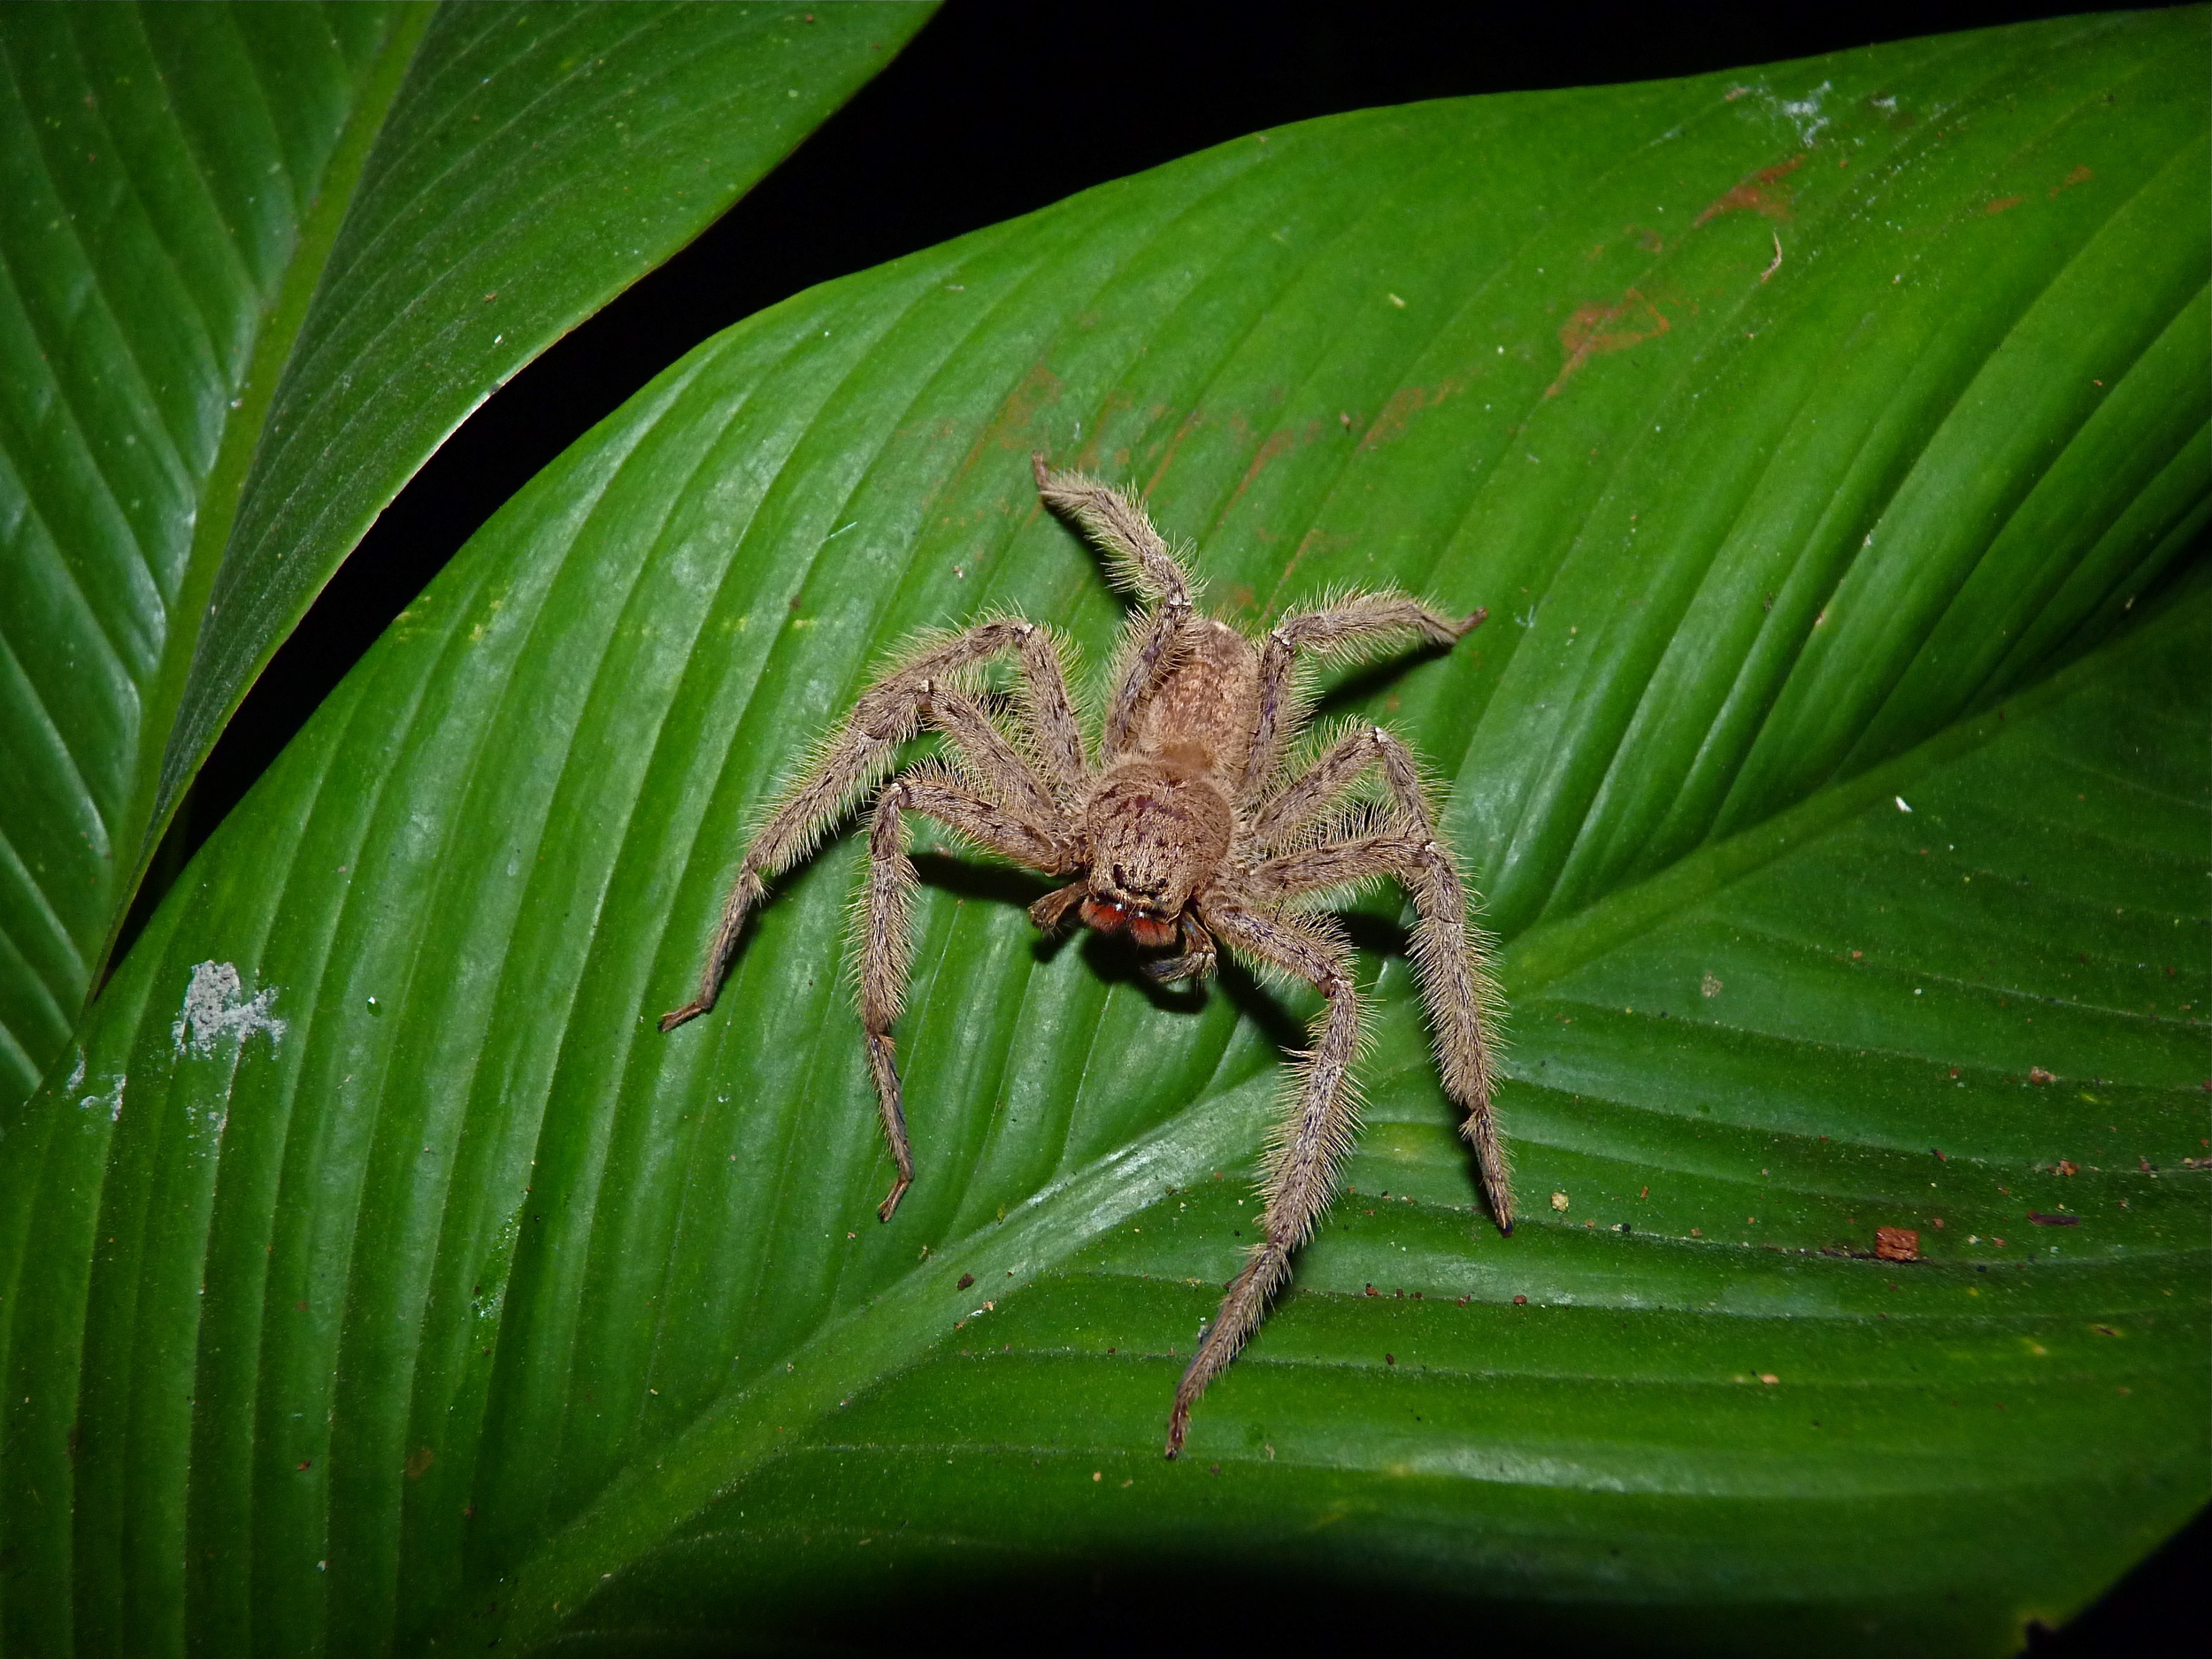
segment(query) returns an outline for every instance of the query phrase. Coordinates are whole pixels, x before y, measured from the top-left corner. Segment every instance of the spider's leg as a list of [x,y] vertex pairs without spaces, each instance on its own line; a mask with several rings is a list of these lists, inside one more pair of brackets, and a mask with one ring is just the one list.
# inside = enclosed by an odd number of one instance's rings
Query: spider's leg
[[895,780],[880,792],[872,818],[869,837],[869,863],[862,903],[858,908],[858,994],[869,1067],[877,1091],[883,1130],[898,1173],[894,1185],[879,1209],[879,1220],[888,1222],[914,1176],[891,1027],[902,1011],[910,979],[913,948],[910,911],[918,877],[907,852],[907,838],[901,810],[905,799],[904,780]]
[[1179,921],[1179,943],[1183,947],[1181,953],[1173,957],[1142,963],[1142,972],[1159,983],[1171,984],[1187,979],[1202,980],[1213,975],[1217,963],[1215,942],[1199,920],[1187,910]]
[[1269,1300],[1288,1275],[1290,1255],[1306,1240],[1333,1193],[1336,1168],[1349,1149],[1356,1102],[1349,1073],[1361,1043],[1362,1018],[1352,985],[1350,949],[1334,925],[1323,918],[1261,916],[1223,895],[1205,910],[1206,924],[1219,940],[1241,954],[1316,986],[1326,999],[1314,1047],[1297,1066],[1295,1100],[1269,1158],[1262,1238],[1233,1282],[1177,1388],[1165,1454],[1171,1460],[1180,1452],[1191,1409],[1212,1379],[1228,1365],[1263,1317]]
[[1061,819],[1064,809],[1031,764],[1013,745],[976,699],[962,691],[933,686],[925,690],[919,707],[920,725],[941,731],[966,763],[972,780],[986,798],[995,800],[1030,824],[1042,828]]
[[[944,701],[961,674],[1010,650],[1019,654],[1036,705],[1049,704],[1054,685],[1064,707],[1058,661],[1047,630],[1015,618],[987,619],[948,640],[926,640],[863,693],[843,724],[819,747],[751,837],[727,897],[692,1002],[661,1018],[664,1033],[712,1008],[746,920],[765,895],[765,881],[804,857],[835,823],[890,769],[898,749],[921,728],[934,700]],[[1025,762],[1014,756],[1011,768],[1028,778],[1030,794],[1049,800]],[[1064,757],[1048,753],[1041,757],[1056,769],[1069,764]],[[1079,740],[1071,762],[1080,772]]]
[[1342,660],[1354,660],[1417,642],[1449,646],[1487,618],[1481,609],[1461,619],[1451,619],[1403,595],[1383,592],[1353,594],[1330,607],[1286,617],[1269,632],[1262,655],[1258,703],[1253,741],[1240,795],[1240,805],[1248,806],[1264,792],[1280,763],[1283,742],[1299,723],[1299,698],[1294,673],[1302,653],[1314,652]]
[[1033,455],[1033,468],[1041,498],[1054,510],[1072,518],[1105,553],[1115,585],[1133,593],[1146,605],[1180,604],[1187,611],[1194,602],[1194,580],[1151,523],[1142,506],[1125,493],[1074,470],[1052,471],[1042,453]]
[[1254,867],[1245,879],[1251,902],[1263,907],[1386,876],[1401,883],[1412,901],[1417,918],[1412,952],[1429,1017],[1441,1078],[1447,1091],[1466,1113],[1462,1133],[1474,1148],[1487,1202],[1501,1230],[1509,1234],[1515,1217],[1509,1164],[1491,1102],[1495,1079],[1489,1030],[1502,1004],[1479,930],[1470,926],[1463,885],[1453,853],[1438,828],[1411,756],[1393,734],[1377,726],[1363,734],[1371,757],[1380,763],[1403,827],[1396,833],[1331,841],[1271,858]]
[[1048,834],[995,803],[974,795],[941,770],[926,764],[893,780],[879,795],[870,822],[868,872],[856,918],[858,997],[871,1072],[878,1093],[882,1124],[899,1175],[879,1210],[879,1219],[888,1222],[914,1177],[891,1028],[903,1007],[912,959],[911,903],[918,878],[908,854],[903,813],[912,811],[934,819],[972,841],[1028,867],[1055,872],[1064,861],[1064,849]]
[[1332,742],[1304,771],[1286,779],[1248,807],[1249,844],[1262,853],[1279,852],[1333,805],[1380,758],[1381,728],[1363,724]]
[[1016,699],[1017,710],[1035,756],[1064,809],[1072,811],[1079,807],[1089,773],[1080,727],[1068,688],[1061,638],[1049,627],[1035,626],[1019,639],[1020,672]]
[[1110,757],[1125,747],[1143,703],[1181,656],[1186,629],[1194,614],[1197,587],[1194,578],[1151,524],[1141,505],[1120,491],[1074,471],[1051,471],[1041,453],[1032,457],[1041,498],[1051,508],[1073,518],[1106,556],[1109,575],[1116,587],[1135,595],[1140,608],[1132,620],[1105,718],[1101,752]]

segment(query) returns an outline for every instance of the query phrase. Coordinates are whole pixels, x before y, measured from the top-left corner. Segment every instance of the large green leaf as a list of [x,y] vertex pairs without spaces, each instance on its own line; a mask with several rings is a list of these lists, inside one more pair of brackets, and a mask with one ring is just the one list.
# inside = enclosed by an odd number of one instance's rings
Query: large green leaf
[[[2007,1649],[2024,1617],[2070,1612],[2205,1495],[2203,1100],[2208,786],[2201,661],[2208,450],[2205,14],[2174,12],[1933,40],[1727,77],[1375,111],[1246,140],[791,301],[695,351],[511,503],[384,639],[188,872],[0,1149],[5,1384],[0,1629],[20,1651],[569,1645],[588,1651],[864,1634],[913,1586],[1013,1585],[1119,1559],[1134,1583],[1336,1578],[1710,1647]],[[1172,1378],[1233,1262],[1295,1006],[1233,976],[1204,998],[1148,991],[1110,951],[1035,945],[1019,878],[934,856],[902,1040],[920,1177],[893,1225],[872,1218],[888,1172],[838,963],[856,848],[843,842],[782,885],[711,1018],[664,1039],[651,1023],[689,984],[747,811],[903,634],[1000,604],[1064,623],[1098,658],[1117,618],[1088,555],[1033,503],[1030,447],[1144,482],[1233,616],[1256,621],[1337,583],[1398,581],[1494,619],[1450,655],[1358,679],[1335,702],[1394,716],[1451,780],[1449,819],[1507,935],[1514,1073],[1502,1102],[1532,1221],[1509,1240],[1485,1227],[1384,915],[1364,923],[1381,1027],[1355,1184],[1262,1338],[1202,1404],[1184,1463],[1156,1461]],[[1873,1260],[1877,1227],[1916,1229],[1922,1261]]]
[[255,675],[397,488],[477,403],[562,334],[691,237],[835,107],[926,19],[929,9],[768,6],[469,4],[447,7],[364,5],[8,6],[0,19],[0,1098],[20,1099],[65,1044],[162,826]]

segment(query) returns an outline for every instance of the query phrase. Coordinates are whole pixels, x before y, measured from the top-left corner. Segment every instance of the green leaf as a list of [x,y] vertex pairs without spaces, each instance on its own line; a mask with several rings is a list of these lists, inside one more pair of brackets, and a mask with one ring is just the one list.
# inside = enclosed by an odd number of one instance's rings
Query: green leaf
[[[792,300],[695,351],[510,503],[350,676],[157,912],[69,1056],[0,1140],[4,1639],[22,1650],[151,1651],[203,1640],[278,1651],[858,1640],[887,1601],[954,1573],[1019,1584],[1116,1558],[1145,1581],[1341,1580],[1575,1630],[1716,1647],[2009,1651],[2025,1617],[2072,1612],[2206,1495],[2203,1128],[2208,769],[2201,673],[2208,449],[2205,14],[2171,12],[1931,40],[1737,75],[1368,111],[1248,139]],[[1041,949],[1017,905],[1037,883],[934,855],[902,1038],[919,1178],[892,1225],[872,1219],[889,1174],[839,962],[857,850],[849,837],[782,884],[711,1018],[664,1039],[652,1019],[686,995],[749,810],[902,636],[999,605],[1064,624],[1099,661],[1118,617],[1088,554],[1033,503],[1029,449],[1142,482],[1231,616],[1255,624],[1335,585],[1399,582],[1493,619],[1451,654],[1356,678],[1331,703],[1395,718],[1450,780],[1448,821],[1505,935],[1513,1076],[1501,1100],[1532,1222],[1506,1240],[1486,1227],[1385,911],[1361,921],[1379,1016],[1365,1135],[1344,1197],[1266,1331],[1200,1406],[1185,1463],[1156,1459],[1172,1379],[1245,1243],[1250,1176],[1303,1005],[1230,975],[1202,998],[1151,991],[1097,942]],[[1875,1260],[1878,1227],[1916,1231],[1920,1261]]]
[[469,411],[553,341],[690,238],[815,127],[927,19],[927,8],[749,7],[332,6],[13,6],[0,19],[0,157],[11,183],[0,216],[0,1098],[19,1099],[63,1048],[168,816],[250,682],[382,507]]

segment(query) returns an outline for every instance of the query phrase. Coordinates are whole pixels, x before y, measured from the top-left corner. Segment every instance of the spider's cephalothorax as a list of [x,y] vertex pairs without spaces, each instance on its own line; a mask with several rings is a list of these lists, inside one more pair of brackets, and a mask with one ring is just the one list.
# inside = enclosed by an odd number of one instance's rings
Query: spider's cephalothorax
[[[912,950],[909,911],[914,883],[902,814],[921,813],[979,847],[1067,882],[1030,908],[1048,930],[1070,917],[1155,953],[1145,971],[1164,982],[1211,972],[1217,946],[1316,987],[1326,1001],[1267,1165],[1263,1233],[1177,1388],[1166,1454],[1178,1455],[1192,1404],[1252,1333],[1333,1192],[1336,1166],[1349,1148],[1362,1025],[1349,944],[1325,904],[1378,878],[1399,882],[1417,912],[1413,948],[1445,1087],[1463,1109],[1489,1208],[1502,1230],[1512,1229],[1510,1184],[1491,1107],[1493,987],[1457,869],[1410,753],[1383,726],[1352,726],[1297,767],[1286,756],[1307,714],[1294,676],[1302,654],[1343,659],[1418,642],[1448,646],[1486,615],[1454,621],[1401,594],[1357,592],[1282,620],[1258,641],[1194,611],[1193,579],[1136,503],[1118,490],[1035,457],[1036,483],[1046,503],[1075,519],[1103,549],[1113,580],[1138,600],[1095,741],[1087,741],[1068,694],[1060,644],[1044,626],[1004,617],[919,642],[875,681],[757,829],[744,854],[692,1002],[662,1018],[664,1032],[711,1008],[745,921],[764,895],[764,880],[794,864],[893,766],[898,749],[926,727],[943,734],[956,764],[929,760],[889,779],[870,810],[870,864],[857,916],[858,989],[868,1057],[898,1179],[878,1212],[887,1222],[913,1177],[890,1030],[902,1002]],[[1011,653],[1021,683],[1011,721],[975,694],[979,670]],[[1379,773],[1383,803],[1355,801],[1355,791]]]

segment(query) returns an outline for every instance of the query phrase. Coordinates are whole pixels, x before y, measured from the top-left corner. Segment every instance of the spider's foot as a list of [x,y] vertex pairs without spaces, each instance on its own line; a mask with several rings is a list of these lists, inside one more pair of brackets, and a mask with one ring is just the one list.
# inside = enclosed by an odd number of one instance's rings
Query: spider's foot
[[879,1208],[879,1217],[880,1222],[887,1223],[891,1220],[903,1195],[911,1184],[911,1176],[902,1173]]
[[1179,1456],[1187,1429],[1188,1404],[1179,1400],[1171,1413],[1164,1455],[1165,1461],[1176,1461]]
[[1486,621],[1488,613],[1486,607],[1478,607],[1463,619],[1458,629],[1459,637],[1463,637]]
[[696,1001],[663,1015],[657,1023],[659,1031],[664,1034],[708,1010],[711,1004],[704,1001]]

